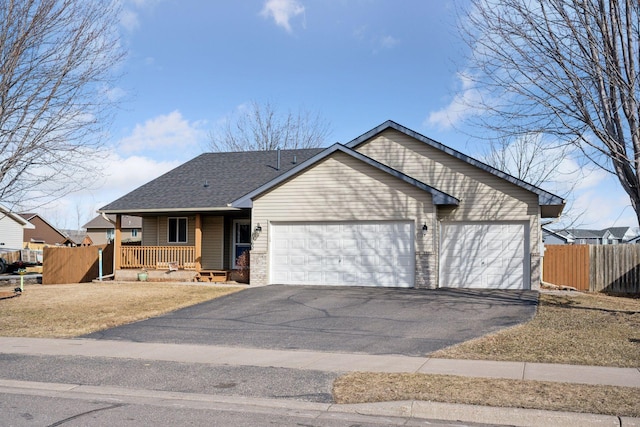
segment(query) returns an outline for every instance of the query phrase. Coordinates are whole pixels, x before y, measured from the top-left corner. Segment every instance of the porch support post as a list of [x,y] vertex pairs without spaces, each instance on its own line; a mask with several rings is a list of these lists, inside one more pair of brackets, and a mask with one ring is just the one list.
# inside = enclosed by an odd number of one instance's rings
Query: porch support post
[[114,240],[114,270],[120,270],[121,266],[121,226],[122,214],[116,214],[116,218]]
[[201,270],[202,252],[202,221],[201,214],[197,212],[195,219],[195,267],[198,272]]

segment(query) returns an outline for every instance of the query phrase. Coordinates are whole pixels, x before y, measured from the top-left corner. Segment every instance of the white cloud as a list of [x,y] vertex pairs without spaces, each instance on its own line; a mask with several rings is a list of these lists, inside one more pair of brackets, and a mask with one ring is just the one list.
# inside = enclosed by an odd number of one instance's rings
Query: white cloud
[[161,115],[146,121],[142,124],[137,124],[131,134],[119,141],[118,146],[121,151],[126,154],[154,151],[155,157],[175,158],[176,153],[192,152],[200,147],[206,138],[206,133],[203,128],[204,122],[190,122],[184,118],[180,112],[176,110],[166,115]]
[[380,38],[380,47],[386,49],[390,49],[394,47],[399,43],[399,39],[395,38],[391,35],[387,35]]
[[119,87],[106,87],[106,85],[103,89],[103,93],[109,101],[117,101],[125,97],[127,94],[125,90]]
[[449,129],[458,124],[468,117],[479,113],[479,111],[471,106],[478,105],[482,98],[482,94],[475,86],[471,77],[463,72],[457,75],[461,88],[460,92],[456,94],[449,104],[445,107],[437,111],[431,112],[427,120],[427,124],[433,126],[443,129]]
[[112,150],[106,157],[99,160],[102,164],[104,170],[93,178],[94,180],[89,187],[49,203],[44,207],[35,210],[43,214],[45,218],[60,228],[67,228],[74,229],[81,226],[97,215],[96,210],[183,163],[183,160],[157,160],[143,156],[135,156],[123,157]]
[[120,16],[120,23],[127,31],[132,32],[140,27],[140,23],[138,18],[138,14],[132,9],[124,9]]
[[139,18],[138,11],[143,8],[150,9],[156,6],[159,3],[163,0],[115,0],[121,2],[123,7],[120,17],[120,23],[128,32],[132,32],[140,28],[141,24]]
[[272,17],[277,25],[283,28],[290,33],[292,32],[290,21],[293,17],[304,14],[305,8],[296,0],[267,0],[261,12],[261,15],[267,18]]

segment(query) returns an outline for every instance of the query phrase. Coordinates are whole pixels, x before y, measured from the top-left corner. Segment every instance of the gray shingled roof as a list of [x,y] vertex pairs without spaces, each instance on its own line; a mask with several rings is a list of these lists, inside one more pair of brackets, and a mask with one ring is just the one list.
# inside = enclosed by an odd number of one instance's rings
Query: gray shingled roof
[[273,180],[245,195],[231,204],[235,207],[252,207],[252,199],[274,187],[294,175],[304,170],[335,152],[339,151],[366,163],[426,192],[430,193],[433,197],[433,203],[437,205],[458,205],[460,200],[452,196],[426,184],[402,173],[386,165],[380,163],[339,143],[336,143],[316,155]]
[[[85,229],[115,229],[116,215],[107,215],[111,220],[111,222],[102,217],[102,215],[98,215],[91,220],[82,227]],[[127,229],[128,228],[142,228],[142,218],[137,216],[123,215],[121,219],[121,228]]]
[[609,231],[615,238],[622,239],[623,239],[630,227],[624,226],[622,227],[610,227],[605,230]]
[[232,152],[228,153],[205,153],[153,180],[101,208],[100,211],[108,213],[178,211],[228,209],[228,204],[284,173],[323,150],[323,148],[313,149],[281,150],[280,170],[277,169],[277,151]]
[[556,233],[561,234],[568,234],[576,238],[581,239],[590,239],[603,238],[606,232],[609,231],[614,237],[618,239],[622,239],[627,231],[628,231],[629,227],[611,227],[599,230],[595,229],[582,229],[576,228],[564,230],[549,230]]

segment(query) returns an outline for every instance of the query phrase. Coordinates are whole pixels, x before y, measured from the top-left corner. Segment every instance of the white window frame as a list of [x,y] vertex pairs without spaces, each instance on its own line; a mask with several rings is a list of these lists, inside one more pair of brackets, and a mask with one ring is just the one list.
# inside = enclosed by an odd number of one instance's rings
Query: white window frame
[[[167,217],[167,244],[181,244],[188,243],[188,217]],[[172,219],[176,219],[176,241],[170,241],[170,229],[171,225],[170,224]],[[185,241],[180,240],[179,232],[179,228],[180,220],[185,220]]]
[[138,235],[138,229],[132,229],[131,232],[131,237],[137,237]]
[[246,247],[251,250],[251,243],[236,243],[237,225],[251,225],[251,219],[233,219],[232,234],[231,238],[232,242],[231,263],[233,269],[238,268],[236,261],[236,253],[238,247]]

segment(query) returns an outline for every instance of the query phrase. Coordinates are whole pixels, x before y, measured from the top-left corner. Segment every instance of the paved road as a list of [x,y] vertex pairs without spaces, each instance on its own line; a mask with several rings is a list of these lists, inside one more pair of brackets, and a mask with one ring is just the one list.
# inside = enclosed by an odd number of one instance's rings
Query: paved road
[[334,372],[327,372],[270,367],[244,366],[234,366],[149,360],[123,359],[100,357],[66,356],[34,356],[14,354],[0,354],[0,378],[21,381],[56,383],[74,383],[95,386],[108,386],[157,390],[187,393],[199,393],[230,396],[242,396],[252,398],[289,399],[303,401],[332,403],[332,382],[341,374]]
[[438,421],[407,417],[362,415],[351,412],[331,411],[325,407],[306,405],[277,405],[272,402],[232,399],[224,400],[214,396],[175,394],[170,395],[150,390],[123,390],[103,388],[88,388],[84,392],[56,390],[56,384],[44,384],[26,388],[0,387],[0,410],[3,426],[62,426],[66,427],[81,426],[185,426],[305,426],[309,427],[322,426],[433,426],[447,427],[480,426],[480,424],[470,423]]
[[415,289],[359,288],[273,285],[247,290],[151,319],[87,335],[86,338],[146,342],[181,343],[279,349],[301,349],[340,352],[421,356],[442,348],[530,320],[536,312],[537,292],[531,291],[464,290],[446,289],[429,290]]

